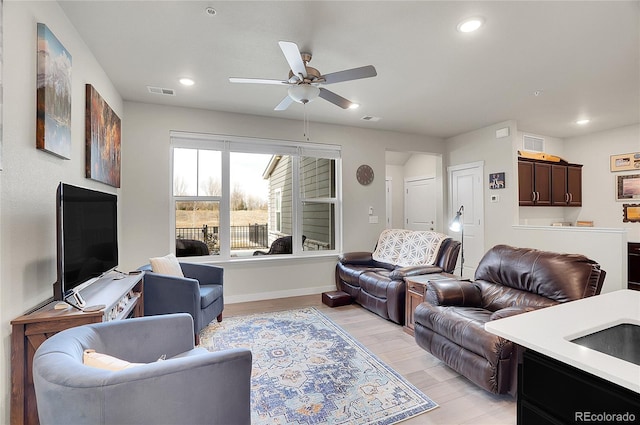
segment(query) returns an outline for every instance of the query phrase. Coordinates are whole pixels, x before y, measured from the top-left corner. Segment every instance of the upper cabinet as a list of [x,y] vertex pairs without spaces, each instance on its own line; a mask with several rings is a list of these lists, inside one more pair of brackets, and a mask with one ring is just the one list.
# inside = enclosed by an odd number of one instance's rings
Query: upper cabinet
[[519,191],[519,206],[547,206],[551,205],[551,164],[545,162],[518,160],[518,167]]
[[518,162],[519,206],[582,206],[582,165],[558,163],[520,158]]

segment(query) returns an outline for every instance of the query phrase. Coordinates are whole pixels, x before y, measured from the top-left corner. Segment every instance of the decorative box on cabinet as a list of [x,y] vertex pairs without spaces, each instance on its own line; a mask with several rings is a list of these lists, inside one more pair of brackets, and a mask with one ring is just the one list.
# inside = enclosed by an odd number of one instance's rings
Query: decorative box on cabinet
[[88,306],[104,304],[105,308],[98,311],[84,312],[72,307],[56,310],[55,306],[59,301],[51,301],[29,313],[12,320],[11,351],[11,391],[10,424],[15,425],[29,424],[34,425],[39,424],[32,374],[32,362],[36,350],[46,339],[63,330],[86,324],[123,319],[130,317],[140,317],[144,316],[143,287],[143,274],[125,276],[113,272],[80,291]]

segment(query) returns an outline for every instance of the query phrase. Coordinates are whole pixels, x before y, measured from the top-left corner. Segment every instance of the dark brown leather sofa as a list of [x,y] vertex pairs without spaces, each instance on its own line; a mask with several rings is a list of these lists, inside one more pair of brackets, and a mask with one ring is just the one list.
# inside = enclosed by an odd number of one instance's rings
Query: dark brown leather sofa
[[[357,252],[345,253],[340,256],[335,272],[336,285],[338,289],[351,295],[355,302],[384,318],[403,325],[405,320],[405,294],[406,288],[405,277],[434,273],[447,272],[452,273],[455,267],[461,243],[446,236],[441,242],[433,263],[405,266],[388,262],[376,261],[374,253],[370,252]],[[396,240],[401,245],[402,241]]]
[[597,263],[581,255],[555,253],[530,249],[498,245],[487,252],[479,263],[473,282],[452,279],[428,282],[424,301],[418,306],[414,314],[415,326],[415,339],[418,345],[479,386],[493,393],[515,393],[516,367],[516,346],[511,342],[485,331],[484,324],[489,321],[599,294],[606,274]]

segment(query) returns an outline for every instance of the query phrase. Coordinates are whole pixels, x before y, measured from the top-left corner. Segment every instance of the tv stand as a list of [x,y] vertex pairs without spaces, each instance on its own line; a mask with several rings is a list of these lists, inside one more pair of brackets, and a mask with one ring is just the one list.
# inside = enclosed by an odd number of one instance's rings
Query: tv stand
[[71,306],[64,309],[54,309],[59,300],[51,300],[33,311],[11,321],[12,328],[11,343],[11,376],[12,384],[10,421],[11,425],[22,424],[39,424],[32,374],[32,362],[36,350],[45,340],[56,333],[66,329],[86,324],[125,319],[129,317],[140,317],[144,315],[143,289],[143,274],[123,275],[118,272],[110,272],[80,291],[87,307],[103,304],[105,308],[97,311],[85,312]]

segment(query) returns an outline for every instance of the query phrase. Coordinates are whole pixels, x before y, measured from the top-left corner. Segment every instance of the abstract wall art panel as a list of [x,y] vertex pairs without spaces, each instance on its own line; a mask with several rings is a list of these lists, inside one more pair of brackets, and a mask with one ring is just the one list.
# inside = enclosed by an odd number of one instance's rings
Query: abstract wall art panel
[[36,147],[65,159],[70,159],[71,155],[71,79],[72,57],[60,42],[45,24],[37,23],[37,98],[36,137]]
[[86,116],[85,121],[86,143],[86,177],[119,188],[120,184],[121,154],[121,120],[104,100],[92,85],[86,84]]

